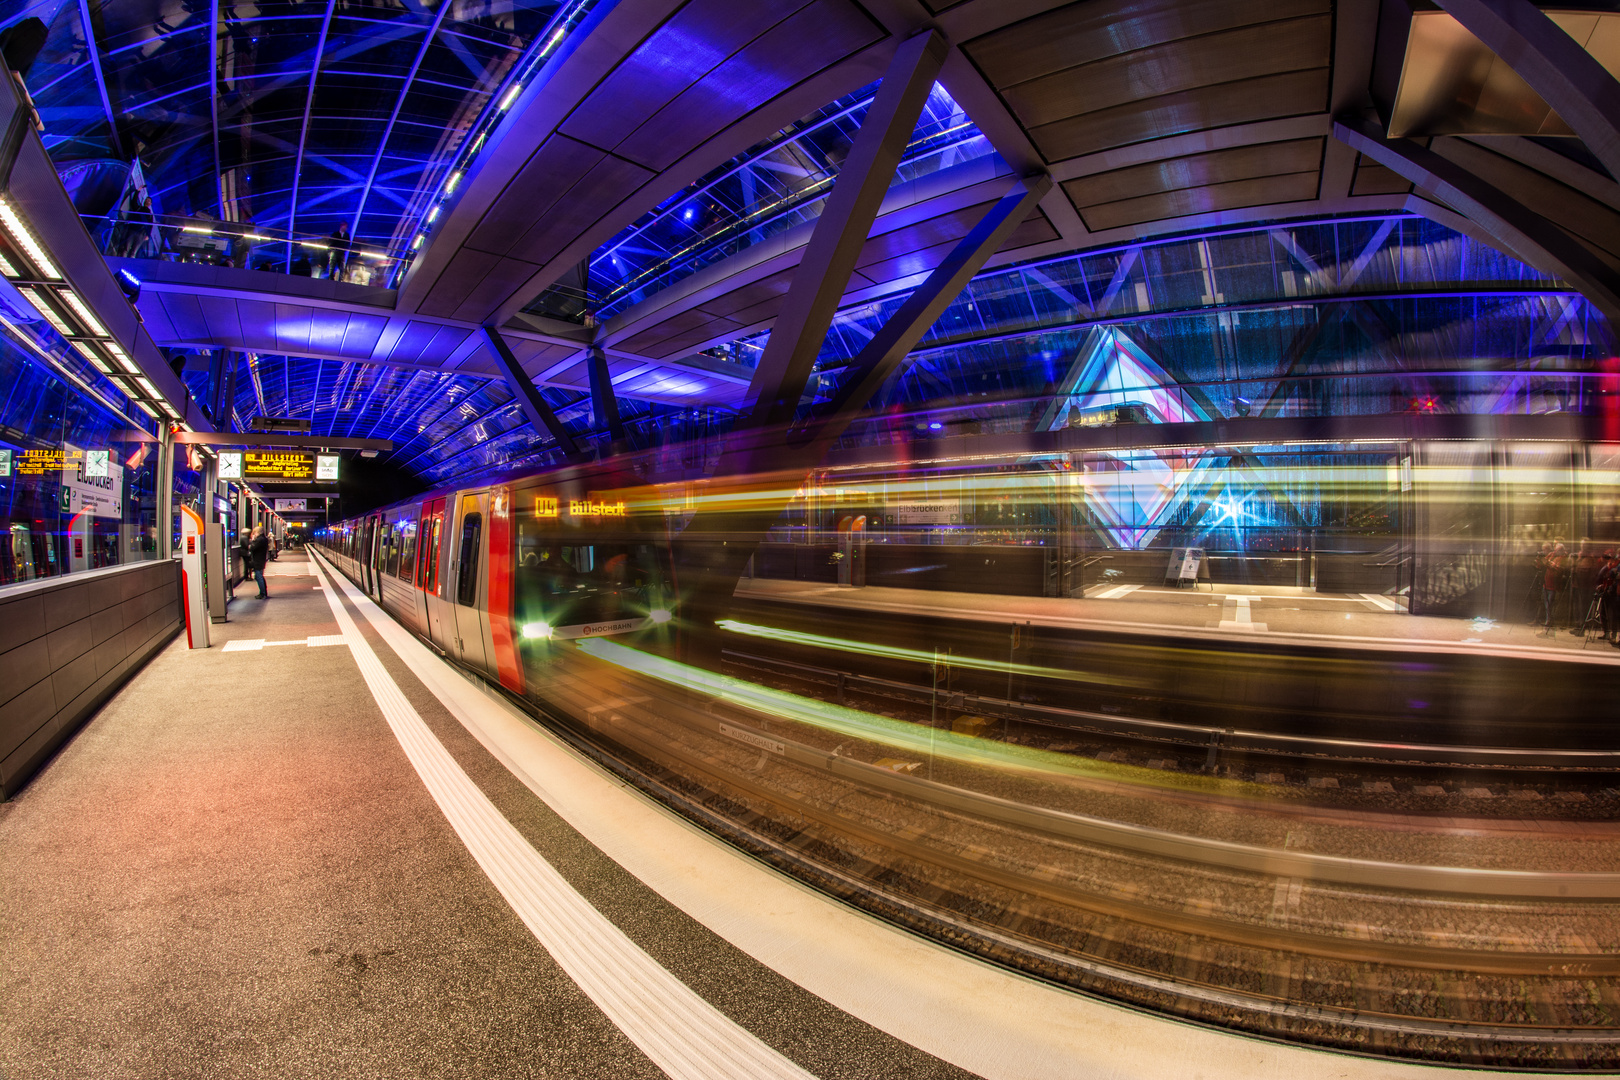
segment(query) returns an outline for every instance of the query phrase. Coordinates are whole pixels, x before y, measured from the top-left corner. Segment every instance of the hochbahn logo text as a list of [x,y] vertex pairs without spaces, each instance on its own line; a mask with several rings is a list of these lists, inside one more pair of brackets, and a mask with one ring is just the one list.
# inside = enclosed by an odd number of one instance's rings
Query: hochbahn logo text
[[591,636],[629,631],[635,629],[638,624],[636,619],[603,624],[585,624],[582,629],[582,636]]

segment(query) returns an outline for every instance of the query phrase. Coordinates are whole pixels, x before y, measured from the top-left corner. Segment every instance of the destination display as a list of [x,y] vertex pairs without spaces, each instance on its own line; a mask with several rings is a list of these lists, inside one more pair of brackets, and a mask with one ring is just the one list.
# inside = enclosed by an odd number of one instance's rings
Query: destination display
[[226,450],[218,453],[219,479],[287,483],[337,480],[337,455],[322,455],[301,451],[259,450]]

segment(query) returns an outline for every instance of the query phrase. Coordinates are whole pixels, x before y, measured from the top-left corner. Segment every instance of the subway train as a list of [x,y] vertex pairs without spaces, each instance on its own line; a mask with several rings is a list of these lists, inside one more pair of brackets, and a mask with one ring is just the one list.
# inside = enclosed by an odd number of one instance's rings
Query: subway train
[[[1620,959],[1604,947],[1615,913],[1588,881],[1585,874],[1543,875],[1472,860],[1476,843],[1496,843],[1491,819],[1531,803],[1488,797],[1507,782],[1546,816],[1612,816],[1613,739],[1569,719],[1599,715],[1606,731],[1615,684],[1609,668],[1572,671],[1496,657],[1416,656],[1247,640],[1224,644],[1135,636],[1127,628],[995,627],[949,616],[788,603],[742,588],[714,628],[693,626],[696,604],[682,605],[675,536],[697,506],[789,504],[809,489],[780,476],[722,484],[653,485],[613,462],[468,480],[318,531],[319,552],[416,635],[497,684],[544,726],[630,786],[773,867],[882,919],[1031,976],[1143,1008],[1273,1038],[1425,1061],[1562,1068],[1620,1064],[1610,1021],[1593,1011],[1593,979],[1620,979]],[[1466,747],[1514,735],[1539,749],[1500,761]],[[703,631],[722,643],[699,667],[675,636]],[[1313,1010],[1303,1015],[1277,980],[1307,971]],[[826,496],[823,529],[851,518],[848,487]],[[1462,851],[1449,823],[1462,815],[1481,839]],[[1546,747],[1546,716],[1560,716],[1561,745]],[[1575,955],[1536,942],[1600,941]],[[1309,916],[1278,918],[1297,895]],[[1501,844],[1517,843],[1516,821],[1505,821]],[[1411,1018],[1413,996],[1424,995],[1424,1023]],[[1396,927],[1387,940],[1364,933],[1367,925]],[[1499,1011],[1509,994],[1529,1019]]]
[[650,631],[671,622],[675,601],[669,585],[668,540],[660,517],[631,512],[625,493],[643,487],[633,474],[588,465],[541,474],[507,474],[477,483],[439,489],[321,530],[316,541],[335,565],[400,622],[455,661],[496,677],[503,687],[520,695],[526,691],[524,644]]

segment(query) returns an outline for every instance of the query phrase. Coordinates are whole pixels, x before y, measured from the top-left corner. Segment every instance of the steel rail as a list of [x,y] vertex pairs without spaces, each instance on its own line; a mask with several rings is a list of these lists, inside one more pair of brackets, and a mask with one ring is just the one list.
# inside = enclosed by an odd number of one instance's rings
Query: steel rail
[[[1523,766],[1549,770],[1577,768],[1583,771],[1620,771],[1620,751],[1536,748],[1451,746],[1435,744],[1383,742],[1278,733],[1227,727],[1188,724],[1011,701],[963,692],[960,712],[991,711],[1019,722],[1036,723],[1068,731],[1087,730],[1123,738],[1139,737],[1124,728],[1160,735],[1165,740],[1205,750],[1217,738],[1221,752],[1259,753],[1318,760],[1397,765],[1444,765],[1462,768]],[[907,692],[926,699],[931,692],[928,687],[874,676],[847,673],[807,664],[727,649],[721,655],[828,676],[835,686],[841,674],[845,685],[860,683]],[[1077,728],[1066,720],[1080,720],[1093,727]],[[1474,763],[1459,762],[1459,756],[1476,758]],[[1193,737],[1175,741],[1177,733]],[[1243,745],[1245,739],[1259,745]]]

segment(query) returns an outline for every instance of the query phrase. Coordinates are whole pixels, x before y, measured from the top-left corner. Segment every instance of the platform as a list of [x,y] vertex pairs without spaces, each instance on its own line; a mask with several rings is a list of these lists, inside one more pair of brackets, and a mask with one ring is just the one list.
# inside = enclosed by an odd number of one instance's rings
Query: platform
[[861,588],[755,577],[741,582],[736,595],[757,599],[953,618],[1001,624],[1020,623],[1213,641],[1237,635],[1262,635],[1274,641],[1325,647],[1348,646],[1375,651],[1469,652],[1606,664],[1620,664],[1620,650],[1559,628],[1549,635],[1539,626],[1483,619],[1409,615],[1396,598],[1373,594],[1328,594],[1294,587],[1201,584],[1196,588],[1125,585],[1094,585],[1083,598],[1012,596],[866,586]]
[[1434,1070],[1282,1046],[1144,1015],[1019,977],[901,932],[788,881],[632,792],[418,644],[351,586],[291,552],[271,567],[269,601],[242,589],[208,651],[189,651],[181,638],[134,678],[18,798],[0,807],[0,925],[9,948],[0,979],[0,1066],[7,1076],[360,1076],[991,1077],[1419,1077]]

